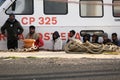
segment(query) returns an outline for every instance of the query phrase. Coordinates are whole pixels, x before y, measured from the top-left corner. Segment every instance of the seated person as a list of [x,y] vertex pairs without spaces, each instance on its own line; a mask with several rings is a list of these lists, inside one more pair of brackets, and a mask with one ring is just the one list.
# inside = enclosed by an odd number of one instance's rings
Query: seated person
[[71,39],[75,39],[75,33],[77,33],[73,30],[71,30],[69,36],[68,41],[67,39],[67,44]]
[[52,35],[52,42],[53,46],[52,44],[53,49],[51,50],[56,51],[61,51],[62,49],[62,40],[61,39],[58,31],[55,31]]
[[112,43],[118,46],[120,46],[120,41],[118,40],[117,33],[112,33]]
[[34,45],[38,48],[43,46],[44,44],[43,40],[42,39],[39,34],[35,32],[35,26],[30,26],[29,28],[29,32],[26,36],[25,38],[28,39],[35,39],[35,41]]
[[90,43],[90,34],[85,34],[83,37],[83,42],[89,41]]
[[107,44],[111,43],[111,41],[108,37],[108,34],[106,33],[104,33],[102,37],[103,39],[103,44]]
[[99,36],[95,34],[93,34],[92,37],[92,43],[99,43],[98,40],[99,40]]

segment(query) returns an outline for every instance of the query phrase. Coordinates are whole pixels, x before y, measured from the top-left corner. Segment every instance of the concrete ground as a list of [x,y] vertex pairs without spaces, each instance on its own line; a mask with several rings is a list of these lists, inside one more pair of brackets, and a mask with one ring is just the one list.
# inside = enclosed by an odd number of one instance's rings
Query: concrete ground
[[50,51],[40,51],[36,52],[0,52],[0,56],[1,58],[8,57],[23,57],[21,58],[30,57],[45,58],[92,58],[107,59],[120,59],[120,53],[114,52],[108,52],[110,53],[105,52],[101,54],[97,54],[83,53],[74,52],[70,53],[67,53],[63,51],[56,52]]

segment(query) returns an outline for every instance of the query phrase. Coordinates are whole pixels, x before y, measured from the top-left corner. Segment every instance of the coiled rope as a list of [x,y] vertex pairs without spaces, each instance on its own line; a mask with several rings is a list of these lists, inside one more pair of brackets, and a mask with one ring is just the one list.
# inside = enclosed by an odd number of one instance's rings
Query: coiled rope
[[120,47],[117,46],[112,44],[108,44],[104,45],[105,44],[90,43],[88,40],[86,43],[82,43],[80,40],[76,39],[73,39],[65,45],[64,49],[66,53],[73,52],[84,52],[96,54],[99,54],[105,51],[107,51],[107,52],[109,51],[112,52],[110,51],[115,52],[120,52]]

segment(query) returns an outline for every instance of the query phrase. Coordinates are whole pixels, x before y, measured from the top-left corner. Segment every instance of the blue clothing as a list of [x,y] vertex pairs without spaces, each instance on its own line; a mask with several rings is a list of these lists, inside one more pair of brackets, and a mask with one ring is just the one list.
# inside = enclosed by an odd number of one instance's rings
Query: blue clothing
[[120,41],[118,40],[114,41],[112,43],[118,46],[120,46]]

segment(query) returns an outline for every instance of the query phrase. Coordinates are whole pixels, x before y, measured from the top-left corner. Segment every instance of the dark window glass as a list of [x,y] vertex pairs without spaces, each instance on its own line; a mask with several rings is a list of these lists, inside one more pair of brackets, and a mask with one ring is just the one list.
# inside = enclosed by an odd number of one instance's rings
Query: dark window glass
[[6,1],[4,0],[0,0],[0,6]]
[[16,0],[8,9],[6,12],[8,14],[12,13],[17,14],[33,14],[33,0]]
[[67,14],[68,10],[68,5],[67,0],[44,0],[44,14]]

